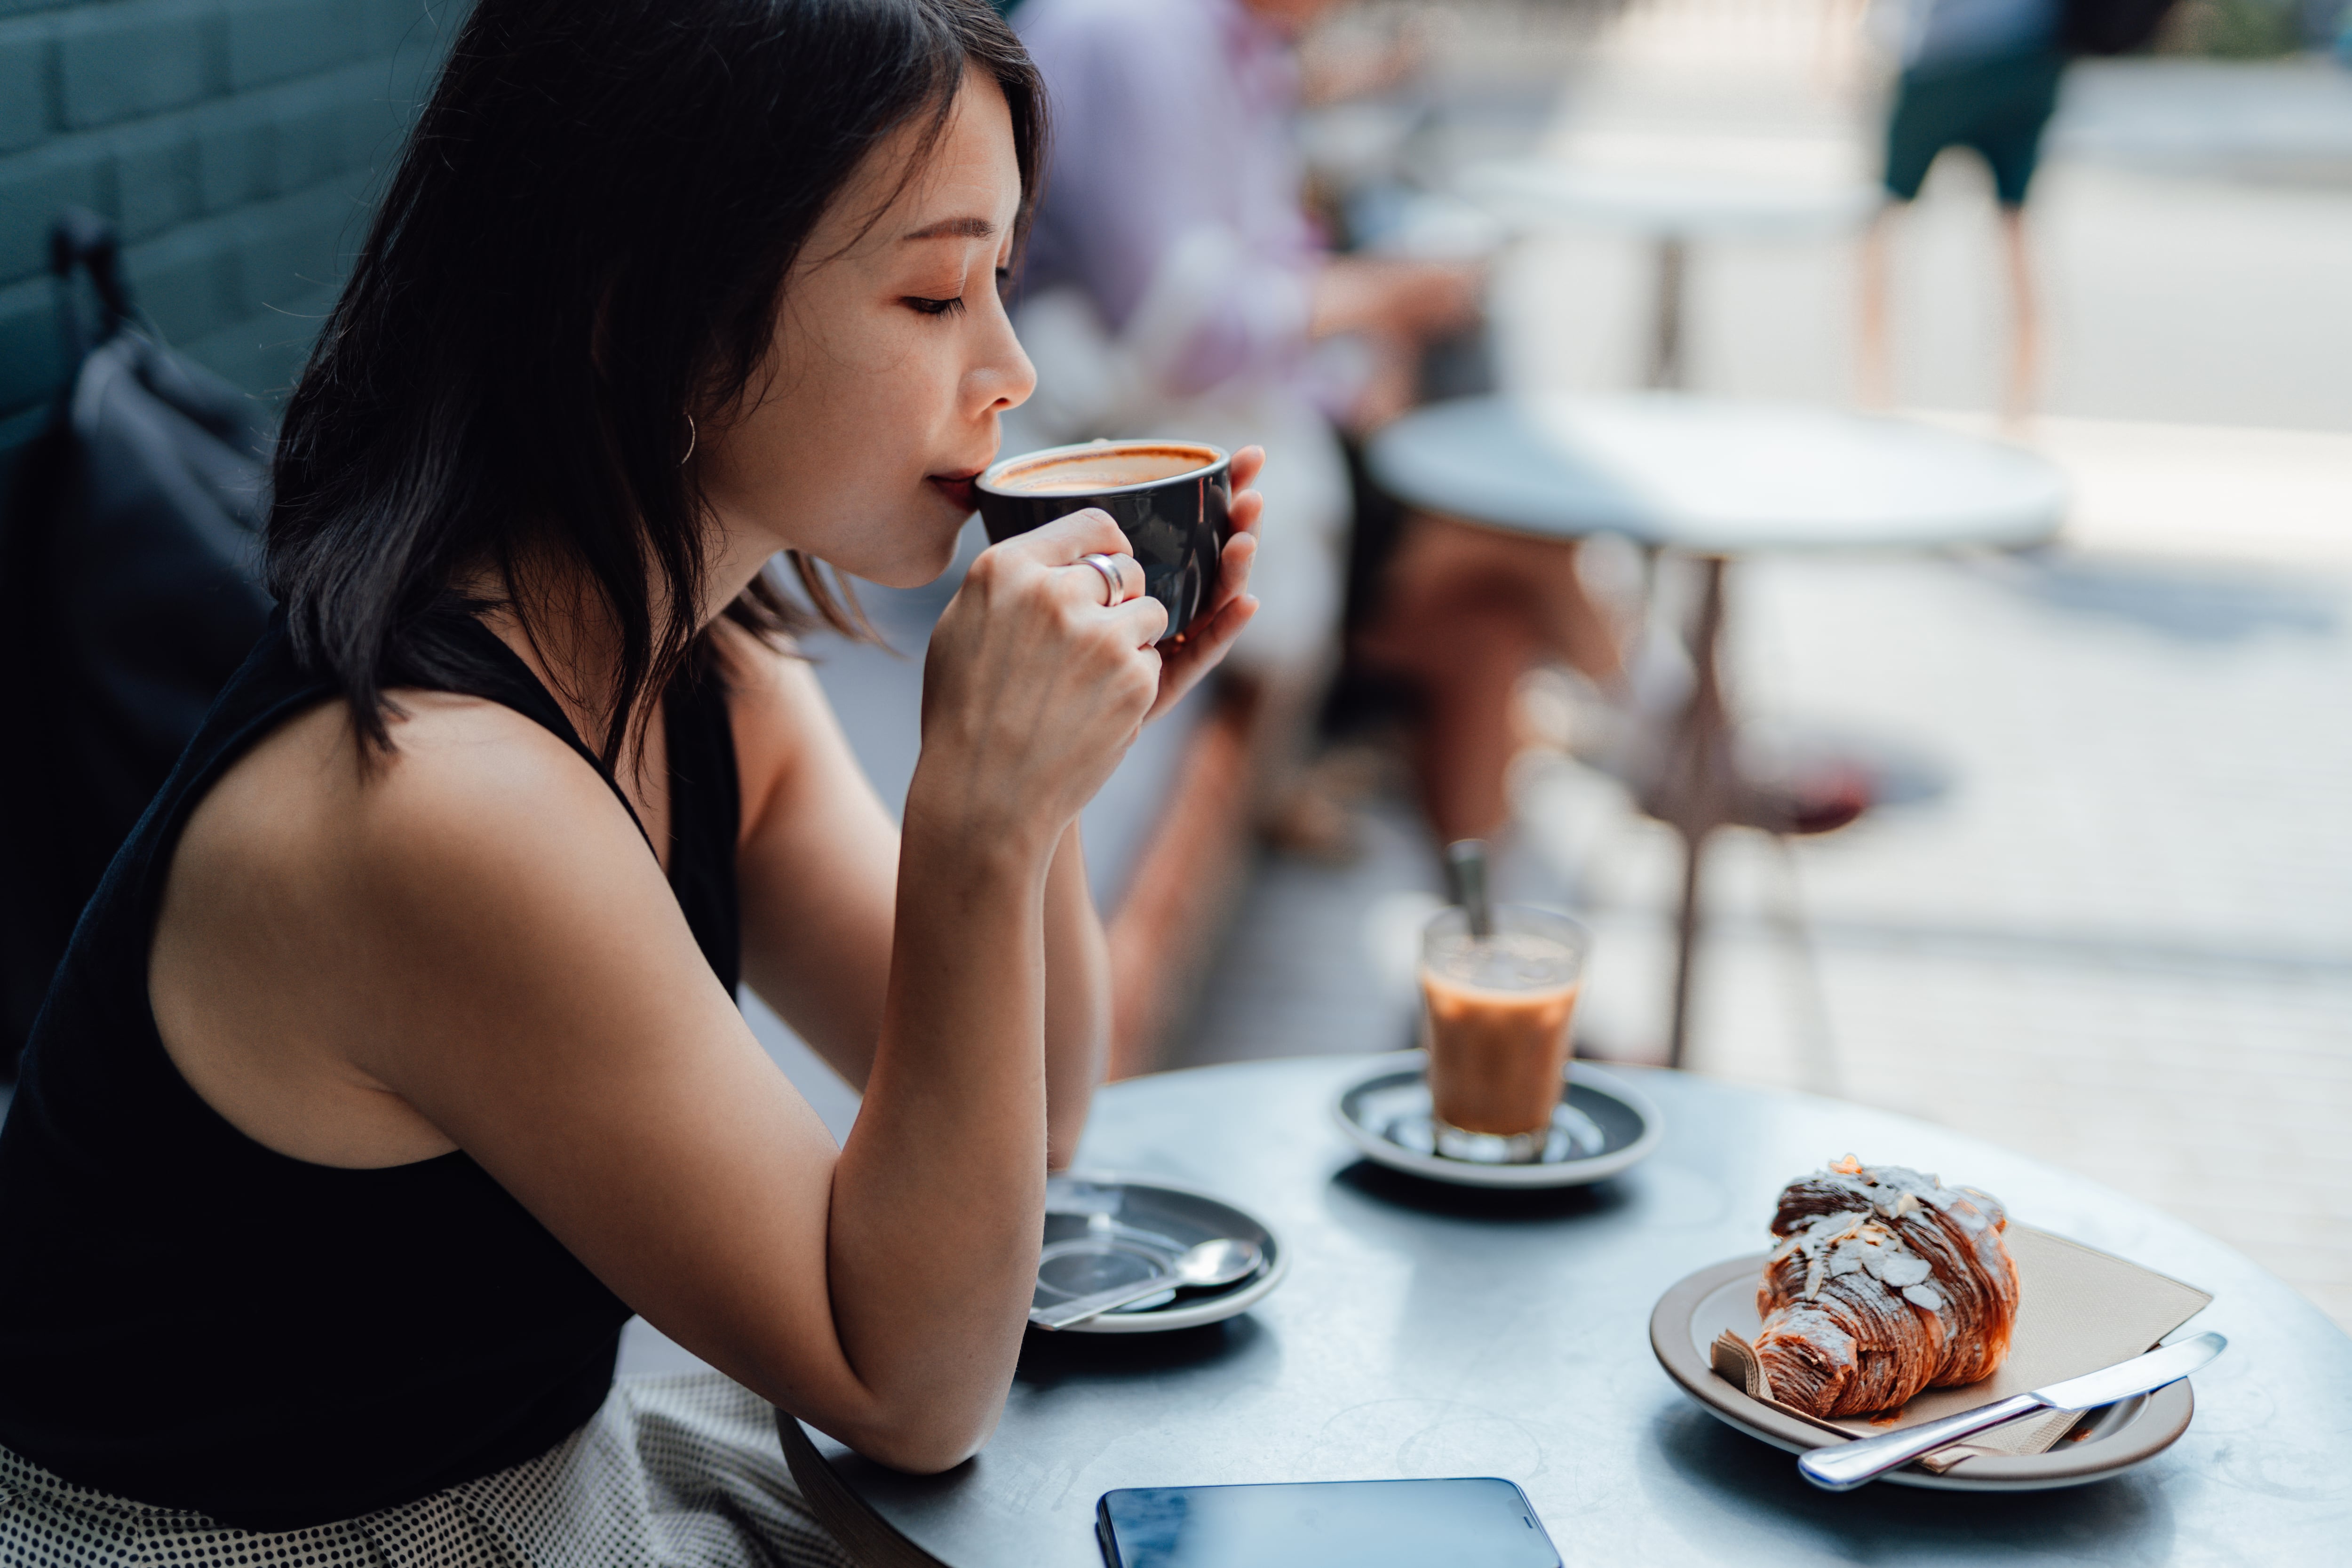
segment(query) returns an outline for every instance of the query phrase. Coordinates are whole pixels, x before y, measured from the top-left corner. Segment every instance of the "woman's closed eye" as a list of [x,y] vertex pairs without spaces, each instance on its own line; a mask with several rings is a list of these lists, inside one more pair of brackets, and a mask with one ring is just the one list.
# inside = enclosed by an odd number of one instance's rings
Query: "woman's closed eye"
[[[956,294],[940,297],[911,295],[903,297],[903,303],[919,314],[935,317],[959,313],[967,308],[960,289]],[[1000,300],[1003,297],[1010,282],[1011,274],[1009,268],[1000,267],[993,269],[992,280]]]

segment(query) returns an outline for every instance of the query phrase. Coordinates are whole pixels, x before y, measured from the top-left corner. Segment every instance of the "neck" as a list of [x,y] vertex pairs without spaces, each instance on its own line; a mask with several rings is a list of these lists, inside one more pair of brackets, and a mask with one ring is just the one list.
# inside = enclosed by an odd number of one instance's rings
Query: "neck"
[[[574,563],[541,552],[519,562],[512,580],[501,582],[494,571],[479,574],[468,588],[499,604],[484,619],[532,668],[590,747],[600,750],[612,721],[623,637],[593,578]],[[708,561],[695,621],[697,632],[708,628],[747,587],[773,553],[773,545],[721,530]],[[640,703],[624,742],[621,762],[628,767],[655,700]],[[651,624],[658,629],[667,613],[667,599],[657,577],[647,584]]]

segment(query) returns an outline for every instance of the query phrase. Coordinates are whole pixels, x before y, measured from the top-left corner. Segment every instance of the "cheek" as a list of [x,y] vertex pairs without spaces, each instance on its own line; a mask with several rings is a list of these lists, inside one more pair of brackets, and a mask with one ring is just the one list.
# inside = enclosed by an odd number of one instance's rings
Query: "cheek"
[[824,431],[838,457],[860,454],[867,464],[919,466],[940,424],[952,407],[956,374],[952,331],[903,309],[876,310],[839,310],[822,331],[810,333],[799,346],[804,373],[796,377],[792,397],[802,429]]
[[742,492],[767,492],[773,500],[790,491],[795,505],[805,507],[824,492],[836,493],[871,480],[876,463],[905,420],[893,416],[894,356],[883,344],[838,331],[780,332],[778,353],[782,366],[749,417],[739,426],[726,479],[730,489]]

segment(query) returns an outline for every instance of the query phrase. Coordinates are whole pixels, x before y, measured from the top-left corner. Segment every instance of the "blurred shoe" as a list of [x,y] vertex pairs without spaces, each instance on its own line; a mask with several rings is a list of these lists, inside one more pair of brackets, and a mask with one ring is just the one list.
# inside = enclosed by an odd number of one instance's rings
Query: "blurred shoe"
[[1765,782],[1744,778],[1734,809],[1735,824],[1788,835],[1818,835],[1843,827],[1862,816],[1874,803],[1870,774],[1858,765],[1831,763],[1798,780]]

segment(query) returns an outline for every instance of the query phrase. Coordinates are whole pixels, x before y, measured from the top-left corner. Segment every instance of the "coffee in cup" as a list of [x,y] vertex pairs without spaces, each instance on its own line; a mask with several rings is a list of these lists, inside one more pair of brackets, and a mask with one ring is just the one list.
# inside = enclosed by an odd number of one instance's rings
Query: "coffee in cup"
[[1115,520],[1145,573],[1146,591],[1169,611],[1165,641],[1182,633],[1206,603],[1220,576],[1222,549],[1230,534],[1230,456],[1217,446],[1181,440],[1143,439],[1096,442],[1042,450],[1003,459],[984,471],[975,485],[983,527],[994,543],[1077,510],[1099,507]]
[[1562,915],[1524,906],[1496,906],[1491,934],[1473,935],[1465,910],[1451,907],[1435,915],[1424,930],[1420,977],[1436,1150],[1442,1155],[1486,1163],[1527,1163],[1541,1158],[1563,1089],[1570,1046],[1570,1027],[1591,938],[1585,929]]

